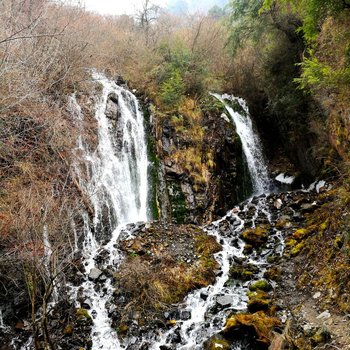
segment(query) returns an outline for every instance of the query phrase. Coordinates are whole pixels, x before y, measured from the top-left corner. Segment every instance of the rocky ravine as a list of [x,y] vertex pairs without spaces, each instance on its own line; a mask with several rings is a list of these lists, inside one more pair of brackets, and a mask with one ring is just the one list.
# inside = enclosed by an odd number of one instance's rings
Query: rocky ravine
[[[296,283],[303,256],[306,225],[314,213],[325,204],[323,194],[296,191],[270,195],[265,200],[266,208],[270,215],[270,222],[265,215],[255,216],[257,198],[236,208],[233,212],[245,221],[244,229],[238,234],[231,231],[232,215],[220,222],[219,229],[223,235],[232,235],[232,242],[245,241],[245,258],[231,260],[230,276],[225,286],[243,285],[247,295],[247,311],[235,311],[230,301],[221,296],[217,297],[217,305],[211,308],[208,317],[215,317],[215,313],[225,314],[223,330],[202,345],[207,349],[228,348],[244,335],[254,349],[347,349],[348,336],[345,330],[349,327],[349,319],[334,308],[330,311],[325,311],[320,295]],[[151,343],[143,342],[147,334],[178,327],[192,315],[179,304],[187,293],[194,289],[203,287],[215,281],[215,276],[221,272],[212,255],[220,250],[220,245],[210,236],[194,225],[167,225],[154,223],[148,224],[130,225],[121,239],[120,246],[124,254],[124,259],[116,272],[103,266],[103,251],[97,261],[101,273],[95,280],[96,288],[102,288],[105,278],[114,279],[115,292],[109,306],[112,325],[118,330],[119,336],[129,343],[128,349],[144,349],[148,349]],[[88,334],[89,326],[93,321],[93,313],[87,301],[82,299],[78,309],[71,307],[69,313],[61,309],[52,314],[51,327],[59,349],[71,349],[77,346],[87,349],[91,347]],[[183,340],[175,330],[170,347],[163,348],[176,349]],[[277,236],[281,231],[286,243],[285,253],[281,256]],[[258,267],[250,263],[251,258],[265,255],[263,264]],[[251,229],[253,219],[257,226]]]

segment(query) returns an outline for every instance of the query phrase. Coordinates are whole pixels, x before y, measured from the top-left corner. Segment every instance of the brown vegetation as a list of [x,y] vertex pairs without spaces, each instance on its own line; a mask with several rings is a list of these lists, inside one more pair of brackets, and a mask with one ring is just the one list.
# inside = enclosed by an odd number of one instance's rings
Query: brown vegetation
[[164,312],[171,310],[171,305],[181,302],[186,295],[193,289],[204,287],[214,282],[217,265],[213,255],[222,249],[214,237],[206,235],[201,229],[190,225],[181,225],[177,226],[169,225],[165,226],[154,224],[137,238],[121,242],[123,249],[128,255],[122,263],[116,276],[117,282],[116,298],[124,297],[125,301],[117,305],[121,315],[121,319],[116,320],[119,328],[123,325],[130,326],[133,319],[137,320],[141,327],[150,323],[165,323]]

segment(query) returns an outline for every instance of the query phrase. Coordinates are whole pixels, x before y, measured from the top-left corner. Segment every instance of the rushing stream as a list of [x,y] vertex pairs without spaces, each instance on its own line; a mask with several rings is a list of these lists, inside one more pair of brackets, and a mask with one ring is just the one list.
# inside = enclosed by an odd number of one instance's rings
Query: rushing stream
[[[254,251],[249,254],[244,253],[244,242],[240,238],[240,234],[244,228],[255,227],[260,223],[269,223],[271,219],[269,208],[269,197],[263,196],[250,199],[243,205],[236,207],[223,218],[205,228],[208,234],[214,235],[221,244],[223,249],[216,257],[221,266],[221,271],[215,284],[195,291],[186,297],[184,308],[191,313],[191,319],[184,321],[180,320],[178,326],[163,334],[160,339],[153,344],[152,349],[162,349],[162,345],[172,349],[203,349],[203,343],[222,329],[229,314],[233,312],[247,310],[247,293],[250,282],[234,281],[228,277],[232,263],[246,259],[246,263],[256,266],[259,271],[255,276],[257,280],[262,278],[264,273],[269,265],[267,261],[269,256],[282,254],[284,247],[282,235],[278,230],[271,232],[265,249],[258,253]],[[239,350],[248,349],[252,350],[248,343],[242,342],[237,342],[232,349]],[[179,339],[173,335],[180,335],[181,342],[174,345],[174,339]],[[250,217],[246,222],[242,217]],[[252,214],[247,216],[248,212]]]

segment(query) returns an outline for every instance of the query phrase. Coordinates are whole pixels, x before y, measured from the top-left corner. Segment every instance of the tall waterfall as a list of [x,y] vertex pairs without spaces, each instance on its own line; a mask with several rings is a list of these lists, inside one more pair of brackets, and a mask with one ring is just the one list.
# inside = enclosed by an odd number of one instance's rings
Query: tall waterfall
[[[147,221],[147,213],[148,181],[147,176],[148,169],[147,148],[145,139],[143,115],[140,109],[136,98],[132,93],[101,75],[94,73],[94,79],[102,85],[102,96],[97,103],[95,115],[98,125],[98,144],[95,151],[90,152],[86,142],[79,136],[76,153],[78,158],[75,168],[80,185],[92,203],[93,223],[89,219],[88,215],[84,213],[84,239],[82,252],[84,256],[84,262],[87,276],[82,286],[73,292],[76,298],[86,298],[90,304],[90,312],[93,318],[94,324],[92,332],[93,349],[114,350],[120,348],[117,335],[111,328],[106,305],[113,291],[110,279],[106,279],[103,290],[99,290],[92,279],[92,274],[102,272],[96,268],[111,266],[116,267],[119,260],[116,245],[122,227],[131,222]],[[82,129],[83,114],[74,96],[71,100],[71,106],[74,111],[77,126]],[[106,107],[112,97],[116,104],[113,108],[118,109],[113,118],[106,116]],[[108,252],[108,256],[102,267],[96,265],[96,256],[103,250]],[[106,227],[109,232],[105,233]]]
[[[241,140],[243,149],[252,181],[254,194],[257,195],[264,193],[268,193],[270,188],[270,184],[267,167],[263,156],[261,143],[258,135],[254,131],[252,121],[250,117],[248,106],[243,99],[231,96],[226,94],[222,95],[216,94],[211,94],[224,104],[236,127],[236,130]],[[239,106],[241,110],[234,110],[231,103],[233,103]]]

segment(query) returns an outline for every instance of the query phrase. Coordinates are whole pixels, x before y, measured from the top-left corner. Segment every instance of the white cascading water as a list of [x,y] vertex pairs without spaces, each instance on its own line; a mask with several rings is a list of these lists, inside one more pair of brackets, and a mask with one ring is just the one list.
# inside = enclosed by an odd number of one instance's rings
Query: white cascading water
[[[96,151],[90,152],[83,139],[79,137],[76,153],[78,160],[75,166],[75,170],[81,187],[91,201],[94,215],[92,229],[87,212],[83,215],[84,223],[84,240],[82,250],[87,275],[97,265],[94,259],[102,248],[109,253],[108,261],[105,265],[117,266],[118,260],[118,252],[115,246],[122,228],[129,223],[147,220],[148,178],[147,180],[148,168],[147,149],[145,136],[143,115],[139,107],[137,99],[133,94],[102,75],[94,73],[94,79],[102,85],[102,96],[97,103],[95,117],[98,124],[98,145]],[[73,291],[74,296],[83,291],[84,297],[88,298],[91,305],[90,312],[94,320],[92,333],[93,349],[115,350],[121,348],[117,335],[111,328],[106,307],[106,303],[113,292],[111,281],[107,278],[102,291],[95,289],[95,283],[86,277],[85,282]],[[106,215],[104,214],[107,209],[109,223],[113,229],[107,244],[101,243],[96,236]],[[107,102],[111,93],[118,97],[118,120],[110,120],[105,114]],[[71,107],[74,111],[77,126],[82,127],[83,114],[74,96],[71,97]]]
[[[160,350],[164,345],[166,349],[193,350],[201,350],[205,341],[223,329],[227,318],[232,312],[243,311],[247,310],[247,294],[249,285],[252,281],[230,283],[230,276],[229,272],[233,261],[248,258],[247,263],[259,267],[259,272],[256,276],[257,281],[262,278],[264,273],[269,265],[267,261],[270,255],[282,255],[284,248],[284,242],[281,232],[277,230],[269,236],[266,248],[257,254],[255,251],[248,256],[243,253],[245,242],[239,237],[242,230],[248,226],[241,217],[246,212],[254,210],[254,215],[249,223],[249,227],[256,227],[256,221],[264,217],[267,223],[271,220],[266,196],[251,199],[243,206],[235,208],[224,217],[206,228],[207,233],[215,236],[222,246],[222,251],[216,254],[216,259],[220,265],[221,270],[215,284],[195,291],[186,297],[183,308],[191,313],[191,319],[184,321],[179,320],[177,326],[161,335],[152,345],[151,350]],[[238,341],[230,347],[234,350],[253,350],[249,344],[242,341]],[[221,309],[214,311],[220,298],[226,298],[228,305]],[[174,343],[174,339],[176,334],[180,335],[181,343]]]
[[[246,103],[243,99],[226,94],[222,95],[216,94],[211,94],[224,104],[226,109],[230,115],[236,127],[236,131],[241,140],[243,149],[245,155],[253,186],[254,195],[259,195],[265,193],[269,193],[270,189],[270,181],[268,173],[268,169],[264,159],[261,143],[258,135],[254,132],[252,120],[251,120],[248,107]],[[234,110],[229,102],[238,104],[243,109],[244,113]]]

